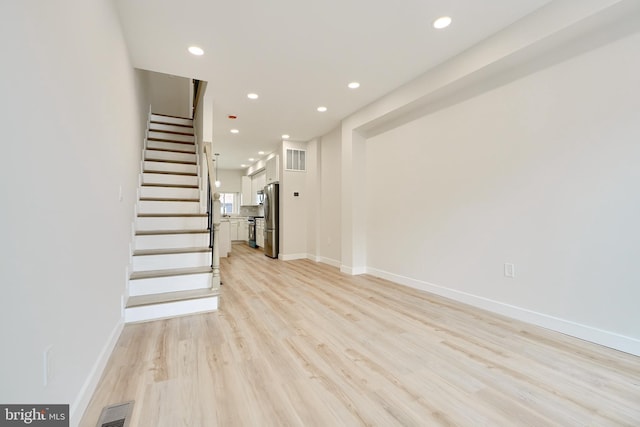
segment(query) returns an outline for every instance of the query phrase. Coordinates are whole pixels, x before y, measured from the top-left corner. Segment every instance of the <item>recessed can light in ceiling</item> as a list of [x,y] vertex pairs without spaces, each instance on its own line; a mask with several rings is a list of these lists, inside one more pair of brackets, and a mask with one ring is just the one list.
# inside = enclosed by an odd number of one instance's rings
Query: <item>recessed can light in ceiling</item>
[[247,96],[248,98],[254,100],[259,98],[258,94],[254,93],[249,93]]
[[247,160],[252,162],[256,160],[253,158],[247,158],[249,159]]
[[352,82],[348,84],[348,87],[351,89],[356,89],[360,87],[360,83],[356,82]]
[[237,129],[231,129],[230,132],[234,134],[238,134],[239,132],[239,130]]
[[290,137],[291,136],[287,134],[283,134],[281,137],[283,138],[281,139],[289,139]]
[[259,155],[263,155],[266,153],[263,151],[259,151],[258,153]]
[[248,167],[246,166],[248,165],[244,164],[239,165],[244,168],[244,167]]
[[323,106],[319,106],[317,109],[318,112],[325,112],[327,111],[327,107]]
[[188,49],[188,51],[192,54],[196,56],[201,56],[204,54],[204,50],[202,48],[195,46],[190,46]]
[[452,18],[448,16],[442,16],[434,21],[432,26],[436,29],[443,29],[447,27],[451,24],[452,20]]

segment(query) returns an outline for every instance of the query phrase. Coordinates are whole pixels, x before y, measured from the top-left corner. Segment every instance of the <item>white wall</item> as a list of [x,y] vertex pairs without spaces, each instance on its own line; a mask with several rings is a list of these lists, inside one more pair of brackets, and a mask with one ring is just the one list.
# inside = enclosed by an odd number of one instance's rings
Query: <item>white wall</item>
[[242,182],[243,170],[219,169],[218,171],[219,177],[220,182],[221,180],[221,186],[218,190],[218,192],[223,193],[242,193]]
[[318,236],[317,241],[317,258],[321,261],[339,267],[341,263],[341,150],[341,138],[340,127],[321,137],[319,144],[319,177],[320,181],[319,202],[317,217]]
[[149,71],[146,71],[146,79],[147,89],[150,96],[151,103],[154,113],[182,117],[191,117],[191,79],[187,78]]
[[[117,18],[109,0],[87,2],[67,0],[43,1],[0,2],[0,44],[3,57],[0,105],[3,127],[3,163],[0,174],[4,208],[0,210],[0,280],[3,294],[0,300],[0,325],[3,343],[0,358],[0,403],[70,403],[72,412],[72,426],[78,421],[100,373],[100,362],[104,361],[121,327],[121,297],[125,290],[131,226],[143,137],[144,90],[136,86],[137,78],[130,63]],[[52,345],[53,376],[47,388],[43,384],[43,351]]]
[[[134,69],[134,85],[136,92],[135,97],[137,101],[137,107],[139,123],[139,127],[143,133],[144,138],[146,138],[147,125],[149,118],[149,114],[151,111],[151,95],[149,94],[149,90],[147,82],[146,71],[137,69]],[[144,149],[144,139],[141,139],[140,144],[140,149]]]
[[[367,185],[366,252],[368,269],[375,274],[431,290],[638,354],[640,350],[640,273],[638,261],[640,236],[640,192],[636,191],[640,178],[640,99],[638,93],[640,70],[640,37],[637,33],[557,64],[369,139],[366,148]],[[506,262],[515,264],[516,278],[504,278],[502,266]]]
[[319,139],[315,139],[308,142],[305,155],[306,171],[306,176],[305,189],[307,214],[306,215],[306,227],[307,245],[306,252],[308,258],[320,261],[316,254],[319,253],[318,242],[321,238],[319,234],[320,230],[318,223],[319,220],[318,215],[320,211],[320,184]]
[[[304,142],[283,141],[280,156],[280,168],[281,172],[279,189],[280,205],[280,238],[279,245],[280,257],[285,260],[307,258],[307,227],[308,205],[312,200],[306,190],[307,172],[285,170],[286,149],[289,148],[306,150],[308,144]],[[298,196],[293,195],[297,192]]]

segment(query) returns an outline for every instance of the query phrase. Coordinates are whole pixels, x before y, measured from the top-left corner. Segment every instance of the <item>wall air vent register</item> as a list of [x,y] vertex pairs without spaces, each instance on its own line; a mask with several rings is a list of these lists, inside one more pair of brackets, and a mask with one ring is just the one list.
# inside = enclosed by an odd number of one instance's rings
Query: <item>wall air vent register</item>
[[285,170],[294,171],[306,171],[306,150],[291,149],[287,148],[286,151],[286,159]]

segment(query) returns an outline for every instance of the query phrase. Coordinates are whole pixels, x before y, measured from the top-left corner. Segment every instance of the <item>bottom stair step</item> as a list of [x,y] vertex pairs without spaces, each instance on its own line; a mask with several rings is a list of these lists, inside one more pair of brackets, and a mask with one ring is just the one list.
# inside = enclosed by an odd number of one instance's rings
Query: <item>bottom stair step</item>
[[134,272],[130,275],[130,280],[134,280],[155,278],[175,276],[191,275],[194,274],[210,273],[213,271],[209,265],[204,267],[198,267],[182,268],[159,270],[142,271]]
[[125,322],[127,323],[153,320],[176,316],[215,311],[218,307],[219,290],[208,289],[202,289],[146,295],[134,296],[129,298],[125,311]]
[[171,293],[180,291],[199,290],[211,288],[212,284],[212,270],[210,266],[202,267],[185,268],[166,270],[145,271],[135,272],[131,274],[129,282],[129,295],[133,297],[155,294]]

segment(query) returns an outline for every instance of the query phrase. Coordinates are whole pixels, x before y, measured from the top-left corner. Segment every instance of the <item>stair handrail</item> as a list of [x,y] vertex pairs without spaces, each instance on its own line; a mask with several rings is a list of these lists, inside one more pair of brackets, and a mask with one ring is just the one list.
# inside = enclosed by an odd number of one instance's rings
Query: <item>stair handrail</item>
[[197,79],[193,79],[193,88],[192,113],[192,118],[195,118],[200,101],[204,95],[204,89],[206,86],[202,81]]
[[207,183],[208,187],[207,206],[208,220],[210,236],[210,246],[212,250],[212,289],[219,289],[221,281],[220,277],[219,234],[221,217],[220,194],[215,189],[215,178],[211,172],[215,170],[213,164],[212,148],[210,142],[204,142],[203,144],[205,159],[207,170]]

